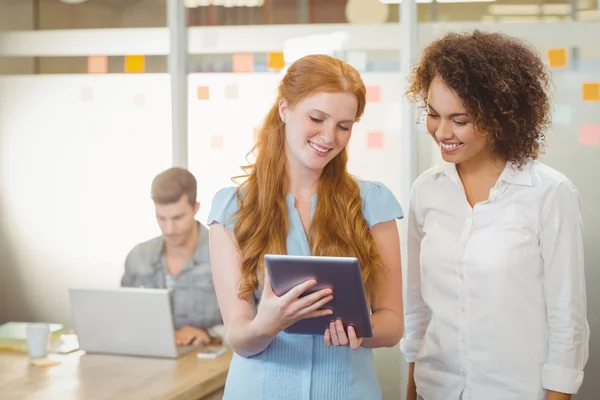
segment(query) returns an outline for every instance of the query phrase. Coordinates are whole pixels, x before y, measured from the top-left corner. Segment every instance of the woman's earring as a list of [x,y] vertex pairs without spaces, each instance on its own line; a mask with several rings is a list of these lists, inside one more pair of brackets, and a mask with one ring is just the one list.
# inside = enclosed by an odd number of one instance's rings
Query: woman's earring
[[286,118],[282,116],[281,119],[282,123],[284,123],[285,125],[286,121]]

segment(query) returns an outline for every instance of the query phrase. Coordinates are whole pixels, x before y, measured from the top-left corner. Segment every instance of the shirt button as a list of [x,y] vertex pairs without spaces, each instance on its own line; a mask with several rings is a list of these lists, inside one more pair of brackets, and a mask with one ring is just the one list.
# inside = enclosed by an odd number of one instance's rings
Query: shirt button
[[461,307],[461,311],[464,312],[466,311],[466,308],[465,307]]
[[464,275],[465,274],[461,273],[460,272],[459,277],[461,280],[464,279]]

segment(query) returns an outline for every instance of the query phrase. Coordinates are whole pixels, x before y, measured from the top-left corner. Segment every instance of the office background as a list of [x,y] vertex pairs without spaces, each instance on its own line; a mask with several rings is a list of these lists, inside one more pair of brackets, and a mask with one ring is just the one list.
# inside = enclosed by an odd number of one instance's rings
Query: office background
[[[117,286],[125,256],[134,244],[159,234],[149,196],[149,184],[154,175],[172,164],[171,80],[168,71],[169,35],[165,0],[0,0],[0,261],[0,323],[11,320],[71,322],[66,288],[71,285]],[[355,130],[350,145],[350,171],[363,178],[381,180],[393,190],[407,210],[402,141],[404,130],[401,111],[404,76],[400,69],[402,44],[399,5],[373,0],[186,0],[189,53],[187,63],[188,165],[199,181],[200,221],[205,221],[213,194],[240,172],[260,121],[274,99],[276,87],[288,58],[307,52],[330,52],[358,67],[369,89],[365,115]],[[595,400],[600,390],[600,341],[595,333],[600,331],[600,265],[598,193],[600,154],[600,14],[598,0],[551,1],[501,0],[486,2],[425,2],[417,4],[419,49],[447,30],[478,28],[508,33],[530,41],[552,66],[555,106],[554,123],[548,134],[548,152],[542,159],[571,178],[582,194],[586,241],[585,245],[589,319],[592,332],[591,353],[582,390],[576,399]],[[376,351],[377,367],[386,399],[403,398],[405,365],[397,348]],[[425,133],[422,124],[417,124],[417,166],[420,173],[438,160],[438,152]]]

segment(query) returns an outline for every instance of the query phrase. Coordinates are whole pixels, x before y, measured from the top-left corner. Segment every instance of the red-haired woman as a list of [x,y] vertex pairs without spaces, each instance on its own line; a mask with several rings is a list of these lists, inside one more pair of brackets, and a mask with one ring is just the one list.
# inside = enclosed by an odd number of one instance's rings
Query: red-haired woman
[[[224,188],[214,197],[209,217],[211,261],[216,292],[227,331],[227,339],[235,352],[227,380],[224,399],[239,400],[376,400],[382,397],[375,371],[371,348],[395,346],[403,334],[402,287],[399,238],[395,218],[402,218],[402,210],[392,193],[383,184],[359,180],[349,175],[346,169],[348,157],[346,148],[354,125],[362,115],[365,105],[365,86],[358,72],[340,60],[324,55],[310,55],[302,58],[291,65],[279,86],[278,98],[264,120],[255,146],[256,162],[246,168],[246,180],[238,187]],[[283,330],[298,320],[327,314],[320,308],[333,298],[327,288],[302,298],[298,296],[316,282],[307,281],[280,298],[274,294],[264,272],[263,256],[268,253],[299,255],[354,256],[360,260],[365,288],[372,312],[373,338],[360,340],[353,330],[334,323],[320,336],[286,334]]]

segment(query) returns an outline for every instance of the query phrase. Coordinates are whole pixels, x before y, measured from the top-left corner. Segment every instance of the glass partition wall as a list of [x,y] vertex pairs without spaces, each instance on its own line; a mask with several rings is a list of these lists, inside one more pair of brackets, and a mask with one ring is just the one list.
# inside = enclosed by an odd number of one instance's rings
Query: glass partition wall
[[[125,256],[132,245],[158,234],[148,191],[153,175],[171,165],[171,91],[167,63],[169,40],[164,1],[78,1],[38,0],[5,0],[0,3],[0,123],[0,235],[7,277],[0,289],[0,300],[7,304],[5,319],[47,318],[66,323],[70,322],[66,286],[80,284],[115,285],[120,277]],[[213,194],[239,172],[253,143],[256,129],[273,101],[279,79],[291,57],[306,52],[330,52],[359,68],[368,87],[368,102],[363,120],[356,126],[350,145],[350,171],[363,178],[383,181],[399,197],[405,175],[401,163],[403,126],[400,112],[404,82],[400,69],[400,32],[397,5],[390,5],[385,21],[361,24],[326,19],[337,12],[323,8],[323,2],[300,1],[287,11],[282,1],[266,0],[262,7],[233,11],[220,6],[188,9],[188,165],[199,181],[200,221],[205,222]],[[474,28],[506,32],[532,42],[549,63],[551,51],[566,55],[566,65],[553,63],[555,115],[543,161],[569,175],[582,194],[586,241],[589,318],[592,332],[600,330],[598,294],[600,251],[594,244],[600,240],[596,167],[600,160],[600,56],[597,44],[600,22],[537,21],[506,23],[499,17],[482,23],[483,14],[467,23],[420,23],[418,46],[422,47],[446,30]],[[378,351],[377,363],[386,399],[398,398],[403,391],[403,365],[397,349]],[[593,338],[585,385],[577,399],[594,400],[600,391],[599,383],[590,378],[600,373],[600,341]],[[420,124],[417,155],[420,173],[438,160],[438,152]],[[437,19],[451,21],[452,9],[466,5],[437,4]],[[64,19],[51,21],[48,12],[66,12]],[[433,4],[419,4],[419,20],[427,21],[422,8]],[[54,271],[51,283],[39,268]],[[489,6],[503,3],[477,4],[489,16]],[[43,290],[48,295],[41,303],[34,294]],[[86,23],[86,14],[103,17]],[[216,26],[229,21],[228,25],[256,24],[252,26]],[[12,7],[12,18],[7,18],[6,7]],[[33,3],[40,5],[37,14],[33,12]],[[330,2],[333,10],[343,2]]]

